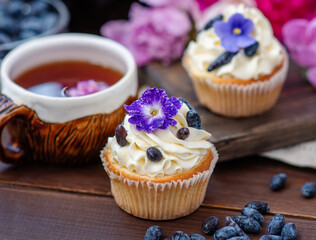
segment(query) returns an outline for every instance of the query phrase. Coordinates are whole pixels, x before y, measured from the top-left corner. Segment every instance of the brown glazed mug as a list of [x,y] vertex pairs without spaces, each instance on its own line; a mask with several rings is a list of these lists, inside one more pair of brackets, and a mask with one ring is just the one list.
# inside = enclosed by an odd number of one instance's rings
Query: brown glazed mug
[[[86,34],[67,33],[48,37],[39,38],[27,42],[14,49],[4,59],[1,66],[0,128],[1,139],[0,144],[0,159],[7,163],[34,162],[47,162],[59,164],[70,164],[85,163],[98,160],[100,151],[106,143],[108,137],[113,135],[116,127],[123,120],[125,113],[123,105],[131,103],[136,97],[138,86],[137,69],[134,59],[127,49],[114,41],[97,36]],[[86,61],[111,68],[123,72],[123,77],[113,85],[106,89],[96,93],[79,97],[52,97],[36,94],[25,89],[15,83],[14,79],[27,70],[46,63],[69,60],[75,60]],[[10,137],[8,141],[4,136],[8,134]]]

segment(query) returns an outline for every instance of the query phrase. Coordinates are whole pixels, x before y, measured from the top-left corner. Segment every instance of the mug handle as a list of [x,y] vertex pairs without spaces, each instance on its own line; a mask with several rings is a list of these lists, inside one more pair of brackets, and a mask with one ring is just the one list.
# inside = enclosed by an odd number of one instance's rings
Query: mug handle
[[22,149],[18,149],[14,151],[11,150],[13,149],[17,149],[13,147],[14,143],[5,148],[2,143],[1,138],[3,130],[7,123],[13,119],[19,118],[20,119],[25,120],[31,117],[34,112],[25,106],[21,105],[16,105],[11,99],[6,96],[2,94],[0,94],[0,157],[1,161],[8,163],[18,163],[24,156],[25,158],[24,153]]

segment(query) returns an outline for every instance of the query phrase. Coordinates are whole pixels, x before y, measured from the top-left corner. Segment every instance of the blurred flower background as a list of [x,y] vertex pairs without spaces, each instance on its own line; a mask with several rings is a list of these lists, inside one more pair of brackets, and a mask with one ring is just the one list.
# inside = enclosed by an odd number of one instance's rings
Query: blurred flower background
[[152,61],[160,61],[166,65],[182,57],[183,52],[190,38],[194,38],[194,34],[203,27],[208,20],[220,14],[228,4],[243,4],[254,7],[258,7],[270,21],[275,35],[288,48],[290,55],[297,64],[307,69],[306,76],[315,88],[316,86],[316,0],[142,0],[132,3],[129,13],[129,19],[109,21],[102,26],[100,31],[103,36],[113,39],[123,44],[131,51],[135,58],[138,66],[142,66]]

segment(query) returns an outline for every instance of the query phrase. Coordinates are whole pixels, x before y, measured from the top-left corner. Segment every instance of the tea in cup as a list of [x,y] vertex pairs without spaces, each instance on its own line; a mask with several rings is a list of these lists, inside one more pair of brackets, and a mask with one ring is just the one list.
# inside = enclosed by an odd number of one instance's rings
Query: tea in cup
[[[116,127],[123,120],[125,113],[124,104],[129,104],[136,98],[138,86],[137,68],[134,60],[128,49],[113,41],[96,35],[67,33],[58,35],[40,38],[26,42],[10,52],[3,60],[1,69],[0,131],[2,135],[4,129],[9,133],[11,140],[9,144],[0,143],[0,159],[6,163],[32,162],[47,162],[61,164],[71,164],[91,162],[98,159],[100,149],[105,145],[108,136],[113,135]],[[97,88],[97,91],[90,91],[92,86]],[[86,91],[91,94],[86,95],[81,92]]]

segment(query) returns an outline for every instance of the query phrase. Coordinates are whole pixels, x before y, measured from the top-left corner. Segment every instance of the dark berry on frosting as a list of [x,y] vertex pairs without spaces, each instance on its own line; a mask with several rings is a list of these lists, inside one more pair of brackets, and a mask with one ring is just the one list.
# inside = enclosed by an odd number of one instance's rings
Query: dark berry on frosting
[[122,147],[126,146],[127,142],[126,137],[127,137],[127,133],[126,130],[123,125],[119,125],[116,127],[115,134],[116,140],[118,144]]
[[260,212],[262,214],[266,214],[270,209],[270,208],[267,203],[260,201],[254,201],[252,202],[251,202],[245,205],[245,207],[248,207],[253,208]]
[[148,159],[152,161],[157,162],[161,160],[162,158],[162,154],[160,150],[154,147],[149,147],[151,148],[148,148],[146,152],[147,154]]
[[188,128],[182,128],[178,130],[177,134],[177,138],[183,140],[185,140],[190,134],[190,132]]
[[260,43],[256,42],[250,46],[245,48],[244,51],[245,55],[249,57],[251,57],[256,53],[259,46],[259,44]]
[[185,98],[181,97],[177,98],[183,103],[185,103],[189,109],[190,110],[195,110],[189,103]]
[[234,52],[236,53],[226,51],[218,57],[217,58],[217,59],[208,66],[207,71],[212,71],[226,64],[230,63],[232,59],[238,52]]
[[217,21],[219,21],[223,19],[223,15],[222,14],[218,15],[218,16],[211,19],[205,24],[202,30],[206,30],[212,28],[214,23]]
[[197,129],[201,129],[202,128],[201,125],[201,120],[199,114],[198,115],[197,111],[193,110],[189,110],[186,117],[187,121],[189,127],[193,127]]

